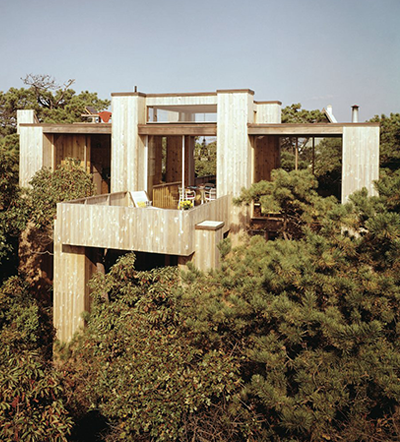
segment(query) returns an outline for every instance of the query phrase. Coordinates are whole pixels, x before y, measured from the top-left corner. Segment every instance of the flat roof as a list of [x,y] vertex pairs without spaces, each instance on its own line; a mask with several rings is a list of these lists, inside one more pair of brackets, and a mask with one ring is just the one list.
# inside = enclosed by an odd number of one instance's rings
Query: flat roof
[[279,123],[275,124],[248,124],[248,135],[266,135],[289,136],[332,136],[342,136],[344,127],[379,127],[379,123],[319,123],[297,124],[284,124]]
[[160,136],[176,135],[207,136],[217,136],[217,123],[207,123],[185,122],[179,122],[163,123],[153,122],[155,123],[150,123],[138,125],[138,131],[139,135],[162,135]]
[[68,124],[46,123],[33,124],[31,123],[22,123],[19,127],[41,127],[44,134],[49,133],[57,133],[80,134],[112,134],[112,123],[78,123]]

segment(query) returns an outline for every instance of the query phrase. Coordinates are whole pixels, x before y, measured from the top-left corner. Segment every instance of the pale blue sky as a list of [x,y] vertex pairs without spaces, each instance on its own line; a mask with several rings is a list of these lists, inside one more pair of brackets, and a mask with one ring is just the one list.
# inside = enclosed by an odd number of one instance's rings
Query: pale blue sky
[[111,92],[129,92],[137,85],[139,91],[147,93],[170,92],[206,92],[221,89],[249,88],[255,91],[255,100],[281,100],[284,106],[299,102],[307,109],[321,109],[332,103],[334,116],[340,121],[351,121],[351,105],[360,104],[360,121],[381,113],[400,112],[400,0],[204,0],[200,1],[182,0],[96,0],[0,0],[0,50],[3,62],[0,71],[0,90],[23,86],[20,78],[28,74],[49,74],[61,83],[71,78],[77,79],[73,87],[76,91],[89,90],[98,93],[101,98],[110,98]]

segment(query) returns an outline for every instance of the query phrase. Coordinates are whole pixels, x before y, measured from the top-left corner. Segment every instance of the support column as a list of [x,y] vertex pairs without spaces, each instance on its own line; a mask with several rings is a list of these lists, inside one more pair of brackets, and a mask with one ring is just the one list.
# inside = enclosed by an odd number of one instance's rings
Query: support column
[[253,100],[254,92],[250,90],[217,90],[218,100],[217,135],[218,142],[217,153],[217,198],[231,193],[234,197],[239,195],[242,188],[251,186],[252,170],[252,149],[250,140],[248,134],[248,123],[254,123],[254,104]]
[[219,242],[223,239],[223,230],[224,222],[220,221],[211,221],[207,220],[200,223],[195,226],[195,236],[196,250],[193,259],[194,264],[202,271],[206,271],[220,266],[220,253],[218,247]]
[[54,235],[54,294],[53,319],[57,337],[62,342],[66,342],[70,341],[75,333],[84,326],[84,322],[82,318],[82,312],[90,310],[90,304],[89,289],[87,285],[90,278],[96,271],[96,267],[87,256],[85,247],[63,245],[59,239],[57,222],[56,220]]
[[38,170],[39,171],[44,165],[44,143],[43,128],[39,126],[22,126],[19,128],[20,134],[19,165],[19,185],[22,187],[27,187],[32,178]]
[[[217,198],[227,195],[239,196],[242,188],[248,188],[252,184],[253,172],[253,150],[248,132],[248,124],[254,122],[254,92],[250,90],[218,90],[217,95],[218,114],[217,119],[217,137],[218,141],[217,152]],[[231,234],[238,233],[250,219],[250,211],[248,207],[237,207],[231,206]]]
[[116,94],[112,94],[112,112],[113,116],[112,131],[111,179],[111,192],[144,190],[146,183],[144,182],[146,175],[143,169],[149,167],[145,160],[145,138],[138,135],[138,124],[145,124],[146,116],[146,103],[145,94],[137,93]]
[[366,187],[370,196],[376,194],[373,182],[379,179],[379,126],[365,127],[355,125],[353,126],[346,126],[343,128],[342,151],[342,203],[346,202],[351,194],[356,191]]

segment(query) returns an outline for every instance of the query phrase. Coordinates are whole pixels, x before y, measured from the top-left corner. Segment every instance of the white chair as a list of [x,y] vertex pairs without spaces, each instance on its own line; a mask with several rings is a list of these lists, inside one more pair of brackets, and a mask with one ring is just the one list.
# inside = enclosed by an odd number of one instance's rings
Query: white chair
[[196,194],[195,190],[191,189],[183,189],[181,186],[179,189],[179,201],[183,201],[188,200],[194,202],[195,198],[196,198]]
[[205,198],[206,202],[212,201],[217,199],[216,190],[215,188],[211,188],[211,189],[205,191]]
[[185,192],[186,196],[186,200],[192,201],[194,203],[196,196],[196,191],[193,189],[186,189]]
[[146,191],[132,191],[131,194],[134,205],[137,208],[141,208],[150,207],[152,204],[147,195]]

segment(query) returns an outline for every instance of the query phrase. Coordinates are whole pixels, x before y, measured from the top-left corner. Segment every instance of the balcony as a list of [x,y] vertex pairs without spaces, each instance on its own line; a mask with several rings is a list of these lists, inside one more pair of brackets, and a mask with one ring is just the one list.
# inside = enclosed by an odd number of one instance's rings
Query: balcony
[[220,221],[224,222],[223,233],[229,231],[230,221],[230,210],[231,200],[230,196],[225,196],[193,208],[189,210],[178,210],[153,207],[135,208],[133,202],[130,191],[126,191],[60,203],[57,206],[57,219],[63,221],[57,223],[56,236],[55,240],[65,245],[128,250],[184,256],[189,256],[196,250],[195,227],[204,221]]

